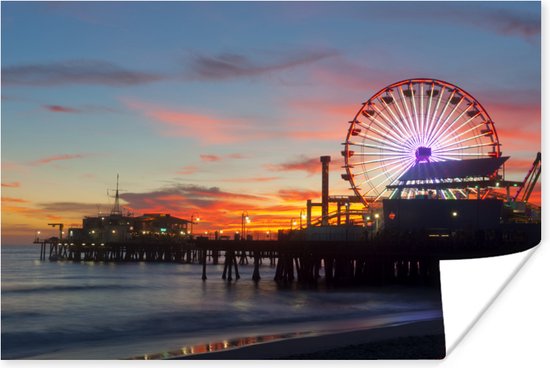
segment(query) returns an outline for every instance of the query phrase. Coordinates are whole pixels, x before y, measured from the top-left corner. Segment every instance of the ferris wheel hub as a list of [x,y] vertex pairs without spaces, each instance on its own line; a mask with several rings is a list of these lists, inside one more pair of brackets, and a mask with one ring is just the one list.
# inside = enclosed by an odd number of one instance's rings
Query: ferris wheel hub
[[430,157],[432,154],[432,149],[429,147],[425,147],[421,146],[416,149],[415,153],[416,159],[416,163],[423,162],[429,162]]

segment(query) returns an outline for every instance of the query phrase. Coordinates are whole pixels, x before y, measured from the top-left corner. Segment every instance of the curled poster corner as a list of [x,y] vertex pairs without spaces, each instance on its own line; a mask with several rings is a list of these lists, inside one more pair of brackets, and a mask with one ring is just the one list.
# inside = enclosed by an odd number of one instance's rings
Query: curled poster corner
[[[440,270],[442,293],[443,311],[445,323],[445,329],[447,357],[451,357],[454,351],[459,348],[461,343],[468,335],[477,323],[491,308],[510,282],[539,250],[542,244],[535,247],[519,253],[494,257],[464,260],[449,260],[440,262]],[[513,335],[513,332],[503,328],[502,333],[508,333]]]

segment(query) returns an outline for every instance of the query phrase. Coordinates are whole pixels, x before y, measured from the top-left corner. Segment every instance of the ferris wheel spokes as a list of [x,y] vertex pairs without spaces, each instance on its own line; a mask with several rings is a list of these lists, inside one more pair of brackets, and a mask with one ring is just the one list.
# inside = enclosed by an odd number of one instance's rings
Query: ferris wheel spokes
[[[500,156],[500,146],[493,122],[481,105],[468,93],[451,84],[433,79],[412,79],[392,84],[382,89],[363,104],[350,125],[343,153],[345,160],[344,167],[347,173],[343,177],[350,182],[357,195],[364,199],[365,204],[388,195],[395,197],[397,192],[386,187],[393,184],[412,166],[428,162],[454,161],[463,159]],[[441,192],[448,198],[465,196],[457,191],[447,190]],[[399,195],[408,196],[414,195],[413,190],[401,191]],[[360,190],[366,184],[367,188]]]

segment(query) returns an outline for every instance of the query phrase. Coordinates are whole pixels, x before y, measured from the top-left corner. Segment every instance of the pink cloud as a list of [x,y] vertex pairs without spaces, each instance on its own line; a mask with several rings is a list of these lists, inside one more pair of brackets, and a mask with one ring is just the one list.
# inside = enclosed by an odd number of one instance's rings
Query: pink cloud
[[86,155],[80,154],[61,154],[59,155],[50,156],[40,159],[36,160],[30,163],[33,166],[37,166],[46,164],[57,161],[71,160],[74,159],[81,159],[86,157]]
[[348,127],[348,123],[355,115],[362,105],[357,101],[350,103],[342,103],[320,99],[293,99],[286,102],[286,111],[290,112],[293,119],[285,122],[286,130],[286,136],[291,139],[303,141],[304,140],[313,140],[317,141],[322,140],[336,142],[344,140]]
[[208,162],[213,162],[220,161],[222,158],[220,156],[207,154],[201,154],[200,156],[201,160]]
[[269,182],[280,179],[280,177],[249,177],[245,178],[231,178],[219,180],[225,182],[244,183],[265,182]]
[[239,153],[234,153],[232,154],[221,155],[207,154],[201,154],[200,157],[202,161],[209,162],[216,162],[228,159],[243,159],[246,157],[245,156]]
[[58,105],[44,105],[43,107],[47,110],[51,112],[66,113],[75,113],[80,112],[79,110],[74,108]]
[[180,110],[134,100],[122,99],[127,107],[142,114],[153,121],[161,135],[188,137],[198,140],[202,143],[211,144],[224,144],[260,138],[265,138],[269,136],[269,133],[260,131],[252,122],[245,119],[238,119],[218,116],[214,114],[193,112]]

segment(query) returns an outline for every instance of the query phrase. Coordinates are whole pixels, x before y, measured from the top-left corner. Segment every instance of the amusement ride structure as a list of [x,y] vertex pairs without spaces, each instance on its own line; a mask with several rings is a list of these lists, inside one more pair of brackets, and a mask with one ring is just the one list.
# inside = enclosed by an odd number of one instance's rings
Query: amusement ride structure
[[[380,208],[384,200],[410,199],[424,198],[453,200],[468,199],[499,199],[516,214],[541,210],[528,202],[541,170],[539,153],[523,182],[505,180],[505,163],[509,157],[503,157],[495,124],[482,104],[466,91],[450,83],[434,79],[419,78],[400,81],[383,88],[364,103],[349,123],[343,152],[345,173],[341,177],[348,182],[355,196],[329,196],[324,194],[322,204],[308,204],[308,208],[318,205],[324,209],[321,218],[307,221],[311,225],[335,223],[340,224],[340,219],[346,216],[346,222],[359,223],[370,219],[373,210]],[[338,209],[332,213],[326,210],[326,197],[331,202],[338,202]],[[363,209],[352,208],[351,203],[362,203]],[[331,160],[321,158],[324,166]]]
[[[495,126],[487,111],[472,95],[452,84],[435,79],[411,79],[392,84],[380,90],[364,104],[350,123],[343,153],[346,172],[344,178],[349,181],[357,196],[363,199],[366,206],[384,196],[394,199],[399,189],[387,187],[398,182],[400,177],[417,164],[485,158],[501,158],[500,144]],[[440,194],[447,198],[465,197],[465,192],[446,187]],[[402,196],[409,197],[418,193],[418,188],[408,188],[400,192]]]

